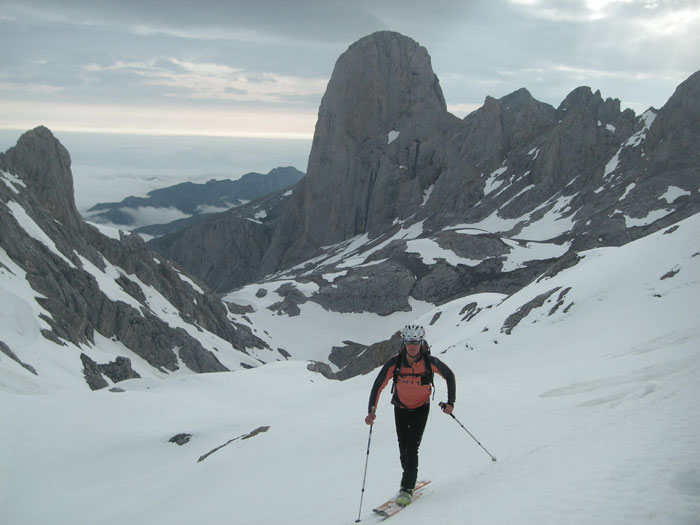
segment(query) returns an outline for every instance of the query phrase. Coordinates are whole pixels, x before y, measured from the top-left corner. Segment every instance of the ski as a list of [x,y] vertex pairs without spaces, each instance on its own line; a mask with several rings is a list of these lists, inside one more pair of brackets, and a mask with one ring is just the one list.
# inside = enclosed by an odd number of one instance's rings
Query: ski
[[[382,517],[382,521],[383,521],[398,513],[404,508],[396,503],[396,495],[381,505],[373,509],[374,513]],[[417,483],[413,493],[413,503],[423,494],[424,488],[430,483],[429,479],[428,481],[421,481]]]

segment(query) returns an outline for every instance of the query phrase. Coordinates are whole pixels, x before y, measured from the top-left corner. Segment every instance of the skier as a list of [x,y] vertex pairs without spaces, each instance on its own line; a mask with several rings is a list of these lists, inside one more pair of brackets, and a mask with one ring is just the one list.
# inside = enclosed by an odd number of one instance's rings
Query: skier
[[393,377],[392,396],[401,463],[403,471],[399,494],[395,500],[401,507],[411,503],[417,479],[418,465],[418,451],[427,421],[433,384],[433,371],[437,372],[447,382],[448,398],[447,403],[441,403],[444,413],[451,414],[454,408],[456,389],[455,376],[448,366],[431,354],[425,339],[425,330],[421,325],[409,324],[404,327],[401,333],[403,342],[399,354],[385,363],[374,382],[369,399],[369,409],[365,421],[369,426],[374,423],[379,395]]

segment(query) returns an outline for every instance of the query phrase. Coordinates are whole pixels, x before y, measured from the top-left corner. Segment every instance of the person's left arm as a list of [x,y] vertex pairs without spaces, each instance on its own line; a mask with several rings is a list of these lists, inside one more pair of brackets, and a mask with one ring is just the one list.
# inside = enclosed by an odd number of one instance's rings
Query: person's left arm
[[447,404],[454,406],[456,398],[456,381],[454,373],[448,366],[435,356],[430,356],[431,365],[438,374],[446,380],[448,396]]

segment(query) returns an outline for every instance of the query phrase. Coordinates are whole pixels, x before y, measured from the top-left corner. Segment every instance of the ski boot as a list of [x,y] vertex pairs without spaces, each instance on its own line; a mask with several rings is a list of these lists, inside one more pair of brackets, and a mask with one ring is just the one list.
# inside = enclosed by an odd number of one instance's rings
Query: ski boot
[[409,489],[402,488],[400,490],[398,495],[396,499],[396,502],[399,506],[404,507],[408,506],[412,502],[413,496],[413,491]]

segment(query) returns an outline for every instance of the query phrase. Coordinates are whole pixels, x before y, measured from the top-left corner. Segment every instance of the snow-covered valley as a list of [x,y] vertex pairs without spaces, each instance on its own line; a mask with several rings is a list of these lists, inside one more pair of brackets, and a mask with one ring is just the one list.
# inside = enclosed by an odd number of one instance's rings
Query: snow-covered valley
[[[436,403],[445,397],[444,383],[436,379],[437,391],[422,446],[419,477],[432,480],[424,497],[392,519],[395,523],[544,524],[700,524],[700,318],[697,314],[700,294],[700,216],[696,215],[622,247],[591,250],[576,265],[536,281],[514,295],[478,294],[395,318],[375,316],[365,321],[375,331],[383,321],[388,335],[413,319],[425,325],[432,348],[457,374],[456,417],[499,459],[495,464],[453,420],[440,412]],[[354,523],[358,516],[369,431],[363,420],[374,373],[338,382],[307,370],[305,361],[277,362],[234,372],[135,379],[119,382],[117,391],[91,391],[69,380],[56,359],[35,376],[3,354],[0,358],[0,466],[0,515],[7,524],[164,524],[303,524]],[[397,491],[400,472],[389,394],[383,393],[372,436],[361,519],[365,524],[378,521],[370,509]],[[287,349],[310,337],[314,326],[341,327],[349,314],[323,314],[303,305],[295,329],[287,327]],[[3,336],[28,337],[32,322],[4,325]],[[258,330],[276,330],[260,316],[254,319]],[[179,434],[192,435],[182,446],[168,441]],[[33,312],[16,308],[15,319]]]

